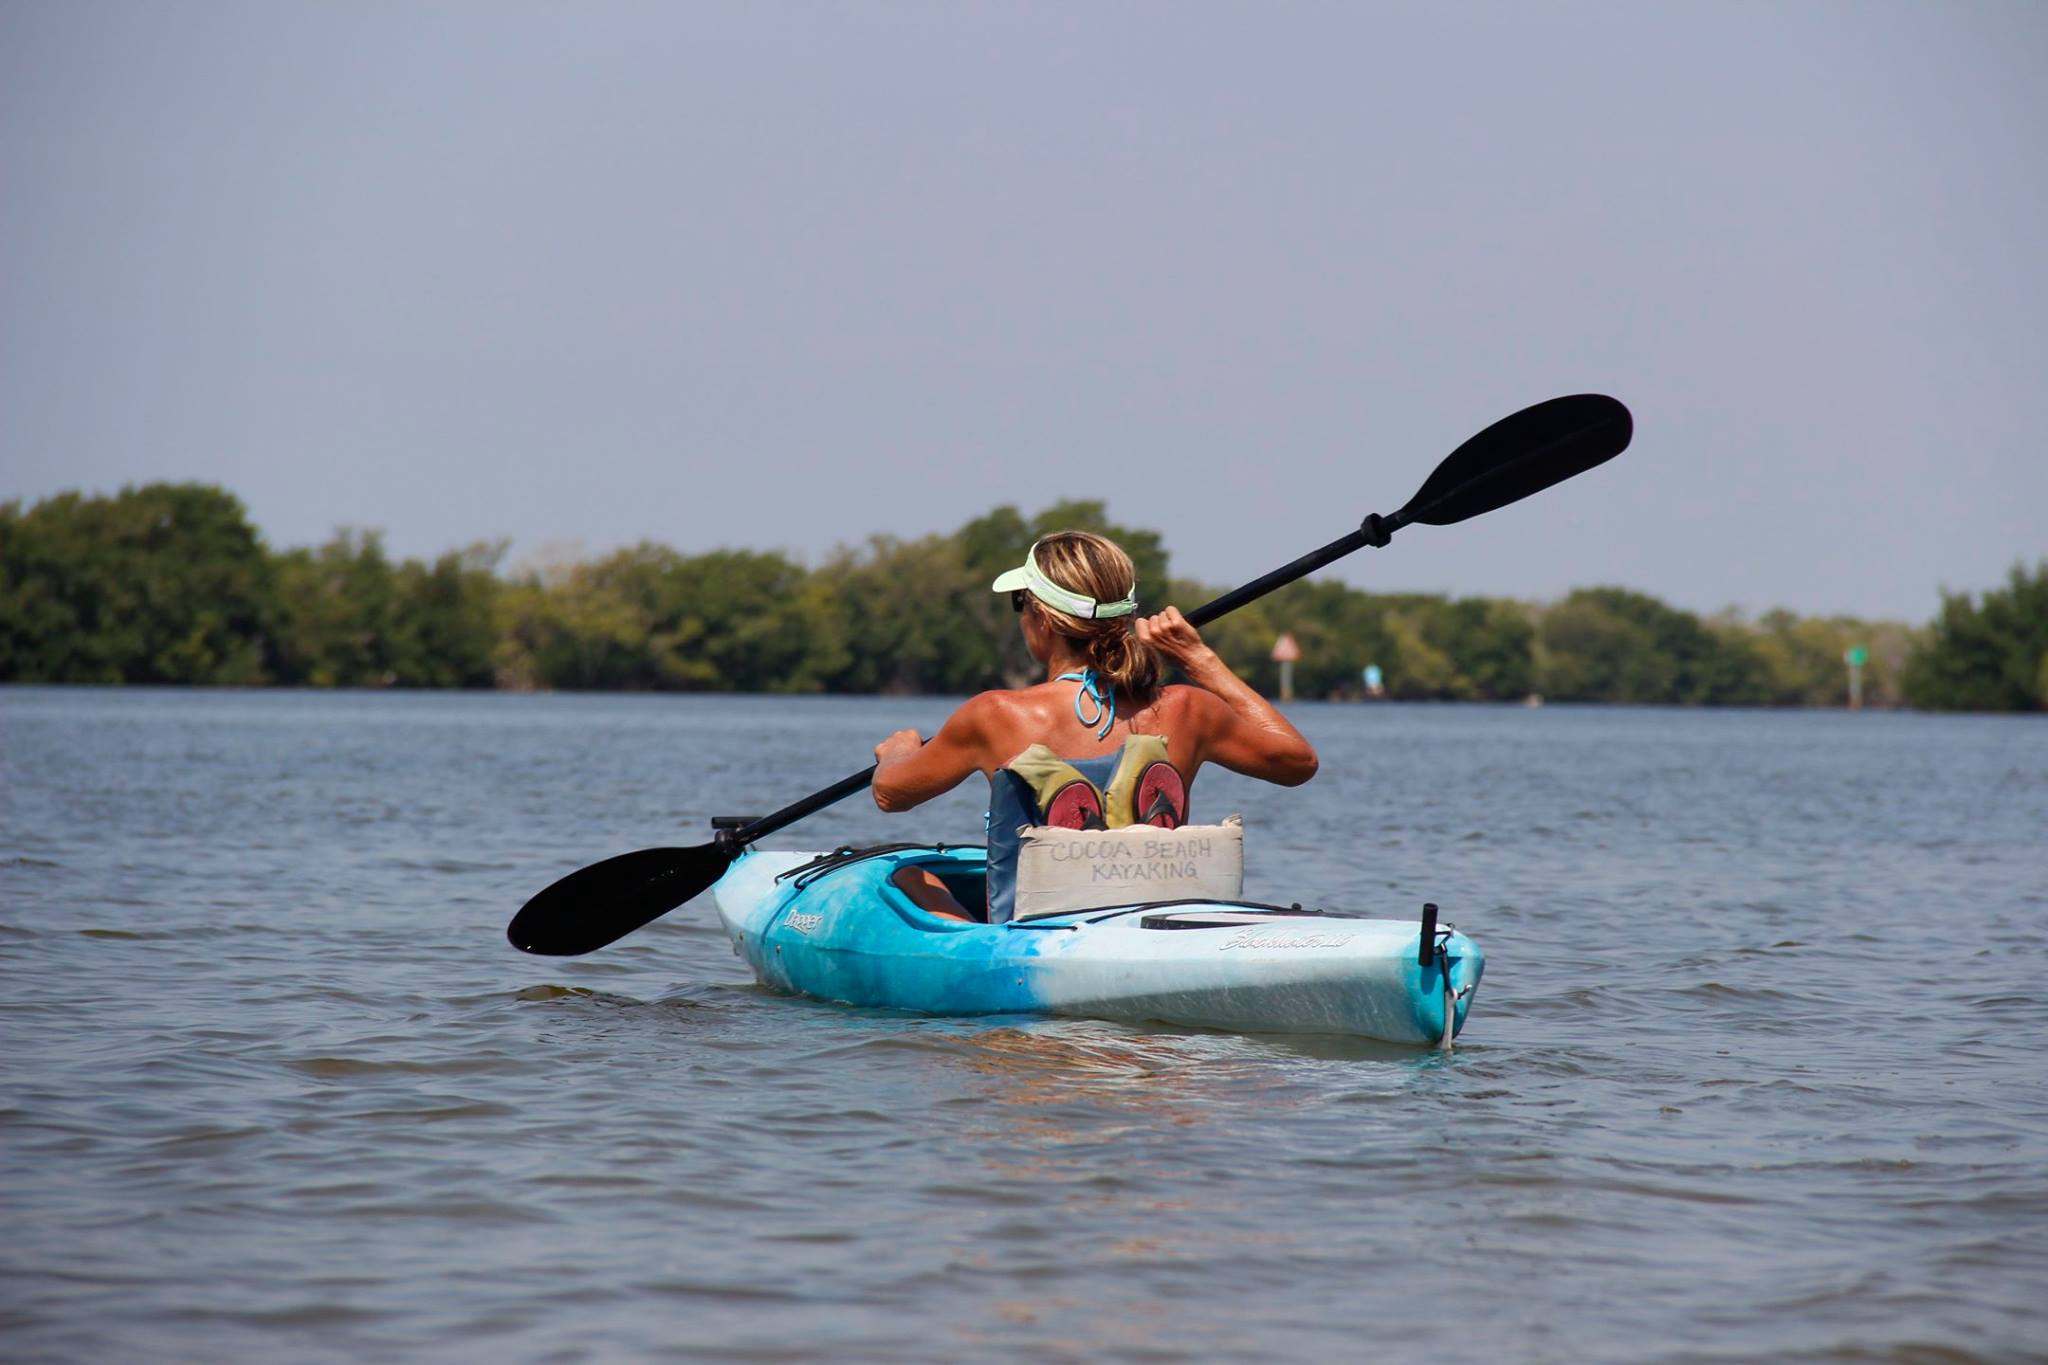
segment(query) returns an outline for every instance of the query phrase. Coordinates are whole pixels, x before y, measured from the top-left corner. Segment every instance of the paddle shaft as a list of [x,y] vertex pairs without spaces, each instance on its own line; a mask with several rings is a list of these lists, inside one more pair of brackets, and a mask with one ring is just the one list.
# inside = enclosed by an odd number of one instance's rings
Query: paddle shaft
[[717,844],[729,854],[736,855],[747,844],[836,803],[870,786],[879,765],[875,764],[781,809],[734,830],[719,832]]
[[[1404,521],[1402,512],[1389,517],[1372,516],[1358,529],[1186,613],[1187,621],[1198,628],[1367,545],[1386,545],[1388,536]],[[872,765],[788,806],[731,831],[720,831],[719,846],[734,856],[746,845],[870,787],[879,765]]]
[[1402,524],[1402,513],[1389,517],[1370,516],[1359,529],[1186,613],[1187,622],[1198,628],[1367,545],[1384,546],[1392,532]]

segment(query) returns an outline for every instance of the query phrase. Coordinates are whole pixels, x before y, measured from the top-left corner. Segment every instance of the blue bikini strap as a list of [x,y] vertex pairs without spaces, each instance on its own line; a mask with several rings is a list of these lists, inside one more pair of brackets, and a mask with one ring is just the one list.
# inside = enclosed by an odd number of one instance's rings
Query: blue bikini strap
[[[1096,671],[1090,668],[1083,671],[1059,675],[1058,680],[1071,680],[1080,683],[1075,696],[1074,707],[1077,720],[1085,727],[1098,727],[1097,739],[1105,738],[1112,728],[1115,717],[1114,689],[1105,689]],[[1095,714],[1091,716],[1083,710],[1084,701],[1092,702]]]

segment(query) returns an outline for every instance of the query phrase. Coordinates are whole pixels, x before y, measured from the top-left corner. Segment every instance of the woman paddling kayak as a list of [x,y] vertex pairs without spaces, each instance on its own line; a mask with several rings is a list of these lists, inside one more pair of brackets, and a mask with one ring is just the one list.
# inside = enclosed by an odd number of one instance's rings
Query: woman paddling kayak
[[[1174,607],[1147,618],[1137,618],[1134,563],[1113,541],[1084,531],[1049,534],[1033,545],[1023,565],[996,578],[992,590],[1009,593],[1027,646],[1047,680],[1024,689],[987,691],[962,704],[927,744],[915,729],[898,731],[877,744],[873,794],[882,811],[905,811],[945,793],[976,772],[991,780],[987,918],[994,923],[1010,919],[1021,825],[1110,828],[1143,823],[1175,829],[1186,822],[1188,790],[1205,761],[1281,785],[1300,785],[1318,770],[1316,752],[1284,716],[1231,670]],[[976,919],[934,875],[907,867],[891,878],[921,908],[950,919]],[[1180,666],[1193,686],[1161,686],[1162,657]]]

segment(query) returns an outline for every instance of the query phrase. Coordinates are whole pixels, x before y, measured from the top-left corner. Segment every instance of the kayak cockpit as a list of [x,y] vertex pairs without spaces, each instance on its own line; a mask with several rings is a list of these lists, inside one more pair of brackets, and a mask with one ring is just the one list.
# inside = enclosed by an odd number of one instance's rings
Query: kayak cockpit
[[[987,878],[985,866],[969,866],[956,859],[948,859],[910,865],[938,880],[959,906],[977,922],[986,923],[987,907]],[[892,880],[887,884],[896,896],[909,900]],[[938,919],[920,908],[919,913],[934,919]]]
[[[871,882],[875,900],[915,929],[937,932],[954,932],[965,928],[986,927],[987,884],[985,847],[915,843],[896,843],[870,846],[844,846],[778,873],[774,882],[800,895],[818,880],[860,864],[872,864],[864,881]],[[934,914],[914,900],[895,879],[895,875],[911,868],[934,877],[963,911],[974,918],[966,921]]]

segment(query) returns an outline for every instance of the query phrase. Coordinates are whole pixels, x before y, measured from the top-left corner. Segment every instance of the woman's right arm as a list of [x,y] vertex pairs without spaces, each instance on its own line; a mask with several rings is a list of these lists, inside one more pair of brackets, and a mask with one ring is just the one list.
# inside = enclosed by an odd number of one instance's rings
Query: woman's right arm
[[1164,612],[1134,623],[1138,638],[1176,662],[1199,691],[1195,699],[1203,752],[1197,756],[1244,774],[1286,786],[1300,785],[1314,776],[1320,763],[1312,746],[1273,705],[1235,674],[1201,639],[1195,627],[1188,623],[1177,608],[1168,607]]
[[873,799],[881,810],[893,812],[910,809],[954,788],[970,774],[988,769],[988,723],[996,694],[983,693],[960,706],[928,743],[913,730],[895,732],[875,747],[877,767],[872,786]]

